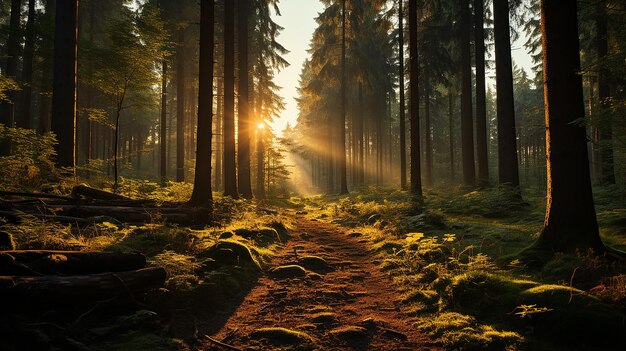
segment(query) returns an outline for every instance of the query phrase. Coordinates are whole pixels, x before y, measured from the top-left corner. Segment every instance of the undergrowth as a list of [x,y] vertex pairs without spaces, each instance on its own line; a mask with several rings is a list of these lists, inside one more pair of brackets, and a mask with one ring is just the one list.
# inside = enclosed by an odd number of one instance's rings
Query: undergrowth
[[[392,276],[400,293],[406,312],[420,318],[415,327],[428,333],[444,347],[456,350],[596,349],[613,350],[623,343],[626,287],[625,268],[621,263],[610,262],[589,252],[579,252],[573,255],[558,254],[539,271],[529,269],[518,262],[503,259],[532,243],[542,224],[543,199],[536,192],[526,191],[524,202],[506,187],[464,193],[460,190],[432,190],[426,194],[425,210],[414,212],[407,194],[396,191],[375,191],[364,195],[356,194],[346,197],[319,196],[303,202],[308,217],[315,220],[328,221],[346,226],[368,238],[372,248],[383,255],[382,268]],[[605,240],[620,243],[625,241],[619,203],[609,195],[600,193],[599,219]]]

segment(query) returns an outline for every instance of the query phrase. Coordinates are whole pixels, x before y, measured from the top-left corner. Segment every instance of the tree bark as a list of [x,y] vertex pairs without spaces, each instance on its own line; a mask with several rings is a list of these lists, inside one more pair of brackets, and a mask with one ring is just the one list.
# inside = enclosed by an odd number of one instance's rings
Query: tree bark
[[461,130],[462,148],[463,179],[465,184],[469,186],[474,186],[476,181],[474,150],[474,136],[473,131],[474,129],[472,111],[471,51],[470,44],[470,17],[469,0],[461,0],[461,17],[460,21],[461,31],[460,45],[461,55],[461,70],[462,82],[461,103],[462,117],[461,115],[462,126]]
[[18,120],[18,126],[22,128],[30,129],[32,125],[31,116],[32,86],[33,64],[35,37],[35,0],[29,0],[28,7],[28,21],[26,27],[24,53],[23,60],[22,79],[24,86],[22,93],[21,107],[20,112],[21,116]]
[[235,35],[234,22],[235,14],[234,1],[226,1],[224,4],[224,14],[225,18],[224,25],[224,116],[223,125],[224,147],[223,165],[224,169],[224,195],[238,198],[236,155],[234,111],[234,101],[235,49]]
[[160,155],[160,174],[161,184],[165,185],[167,181],[167,76],[168,64],[166,59],[163,59],[162,64],[161,99],[160,129],[159,135]]
[[478,170],[478,183],[480,187],[489,186],[488,144],[487,119],[485,81],[486,80],[485,69],[485,41],[484,18],[484,0],[474,0],[474,26],[476,77],[476,135]]
[[430,82],[430,78],[428,70],[428,67],[425,67],[424,72],[424,83],[425,87],[424,90],[425,94],[424,101],[424,108],[425,150],[425,185],[432,186],[432,176],[433,158],[432,135],[431,125],[430,104],[430,97],[431,91]]
[[400,150],[400,168],[401,188],[406,190],[407,184],[407,178],[406,174],[407,170],[406,159],[406,133],[405,118],[406,120],[405,111],[405,84],[404,80],[405,76],[404,57],[404,26],[403,21],[404,17],[403,8],[403,4],[404,0],[399,0],[399,10],[398,14],[399,20],[399,93],[399,116]]
[[200,41],[199,76],[197,139],[195,178],[193,192],[191,197],[190,204],[201,207],[210,207],[212,203],[211,171],[212,139],[213,110],[214,46],[214,0],[201,0]]
[[185,172],[184,168],[185,158],[185,129],[186,125],[185,120],[185,86],[186,82],[185,71],[185,29],[179,29],[177,46],[176,51],[176,58],[177,68],[176,72],[177,76],[177,80],[176,84],[177,88],[176,123],[176,181],[181,182],[185,181]]
[[163,268],[146,268],[141,270],[113,273],[106,273],[91,275],[65,276],[22,277],[8,276],[0,277],[0,296],[16,303],[32,303],[36,301],[74,303],[78,300],[86,300],[116,296],[126,296],[147,291],[154,288],[163,287],[167,275]]
[[248,39],[249,35],[248,30],[249,4],[249,0],[239,0],[238,7],[238,48],[239,58],[238,63],[239,67],[238,84],[238,150],[237,154],[238,170],[238,187],[241,194],[244,198],[248,199],[252,198],[250,159],[250,129],[251,125],[250,121],[249,80],[248,53]]
[[418,79],[419,75],[417,25],[418,27],[417,8],[417,0],[409,0],[409,46],[410,64],[409,68],[410,72],[410,144],[411,151],[410,178],[410,190],[418,206],[423,204],[423,198],[421,178],[421,162],[420,139],[419,106],[419,102],[420,96]]
[[75,173],[76,157],[75,147],[76,141],[76,99],[78,31],[77,23],[78,11],[78,0],[56,0],[56,8],[53,83],[52,112],[52,131],[56,134],[58,142],[56,148],[58,166],[71,168]]
[[[143,254],[135,253],[97,252],[63,251],[27,250],[21,250],[17,251],[2,251],[0,255],[8,255],[9,260],[3,260],[3,264],[0,264],[0,275],[22,275],[57,274],[96,274],[108,272],[119,272],[140,269],[146,267],[146,258]],[[7,261],[11,263],[6,265]]]
[[585,127],[576,122],[585,116],[580,67],[577,14],[577,2],[565,2],[557,0],[541,0],[544,92],[545,104],[547,172],[547,204],[544,228],[535,244],[535,248],[553,252],[572,252],[576,249],[593,249],[597,253],[603,252],[605,248],[600,238],[593,199],[587,152]]
[[494,0],[494,33],[496,68],[497,104],[498,138],[498,156],[499,178],[499,183],[515,187],[519,187],[519,178],[516,133],[515,122],[514,99],[512,66],[510,36],[509,15],[509,4],[508,0]]
[[342,23],[341,40],[342,44],[341,49],[341,100],[340,104],[341,106],[339,122],[339,138],[338,142],[339,144],[339,159],[340,195],[345,195],[349,193],[347,183],[346,145],[346,90],[347,86],[346,75],[346,0],[342,0]]
[[449,118],[449,143],[450,165],[450,178],[453,182],[455,178],[455,169],[454,140],[453,105],[453,95],[450,88],[448,91],[448,104],[449,112],[448,110]]

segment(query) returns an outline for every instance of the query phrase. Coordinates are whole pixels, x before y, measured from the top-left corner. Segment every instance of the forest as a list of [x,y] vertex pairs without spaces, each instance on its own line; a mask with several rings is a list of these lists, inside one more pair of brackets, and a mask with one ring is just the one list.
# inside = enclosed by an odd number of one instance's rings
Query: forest
[[626,2],[617,0],[0,0],[0,297],[4,302],[0,328],[0,350],[248,351],[257,350],[491,350],[496,351],[623,350],[626,343]]

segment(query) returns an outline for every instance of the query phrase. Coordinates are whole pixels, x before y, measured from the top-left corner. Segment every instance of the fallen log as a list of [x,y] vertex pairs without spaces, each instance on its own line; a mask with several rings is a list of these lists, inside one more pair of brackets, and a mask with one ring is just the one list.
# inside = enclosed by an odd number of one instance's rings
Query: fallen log
[[[14,261],[14,263],[8,260],[0,260],[0,275],[75,274],[95,274],[107,272],[117,272],[130,271],[140,269],[146,267],[146,257],[140,253],[93,252],[67,251],[23,250],[15,250],[11,251],[2,251],[0,254],[4,256],[9,255]],[[31,274],[25,273],[24,266],[30,270]]]
[[128,200],[132,201],[132,199],[121,195],[106,191],[94,188],[84,185],[79,185],[74,187],[71,193],[73,198],[78,198],[83,197],[91,199],[102,200]]
[[113,218],[105,216],[99,216],[80,218],[82,217],[65,216],[59,215],[45,214],[34,212],[31,210],[23,209],[19,211],[6,211],[0,210],[0,216],[5,218],[12,223],[20,223],[24,217],[33,217],[39,219],[67,224],[75,224],[80,227],[84,227],[93,225],[97,223],[110,222],[117,224],[121,224],[122,223]]
[[188,209],[151,207],[128,207],[106,206],[74,206],[63,205],[53,207],[61,210],[60,214],[71,217],[94,217],[107,216],[115,219],[121,222],[127,223],[131,222],[136,223],[145,223],[157,221],[162,221],[182,224],[191,223],[192,211]]
[[12,303],[25,304],[59,302],[70,303],[101,298],[108,298],[118,296],[128,296],[134,299],[136,294],[143,293],[153,289],[163,287],[167,275],[163,268],[145,268],[139,270],[124,272],[89,275],[61,276],[52,275],[36,277],[10,276],[0,276],[0,298],[6,299]]
[[40,193],[20,192],[4,191],[0,191],[0,196],[22,197],[35,198],[50,199],[54,199],[70,201],[74,201],[74,198],[66,196],[59,195],[53,194]]

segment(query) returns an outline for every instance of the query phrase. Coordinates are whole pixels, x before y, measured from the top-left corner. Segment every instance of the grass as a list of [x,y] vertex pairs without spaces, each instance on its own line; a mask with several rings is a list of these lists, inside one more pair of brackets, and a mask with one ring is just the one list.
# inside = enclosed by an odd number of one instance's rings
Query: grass
[[[621,264],[607,261],[588,252],[579,252],[574,255],[556,255],[538,271],[524,266],[519,261],[508,259],[533,242],[543,223],[544,200],[539,192],[526,191],[524,202],[512,196],[506,187],[467,192],[434,189],[426,193],[426,209],[419,213],[412,211],[408,195],[401,192],[380,190],[365,194],[353,194],[342,198],[322,196],[303,201],[308,218],[336,223],[350,228],[369,240],[371,247],[382,255],[382,269],[392,276],[399,292],[405,312],[420,317],[416,327],[428,333],[447,349],[474,350],[558,349],[562,347],[573,348],[589,346],[611,349],[623,342],[626,293],[626,268]],[[626,246],[623,216],[625,207],[612,192],[597,192],[598,216],[603,239],[616,247]]]
[[[163,267],[167,273],[166,288],[147,295],[144,307],[158,313],[158,323],[134,323],[113,334],[89,341],[89,345],[95,345],[94,349],[155,350],[182,350],[191,349],[183,342],[162,330],[185,330],[183,326],[193,324],[195,319],[201,320],[222,306],[233,297],[252,286],[280,244],[289,238],[291,220],[280,214],[270,213],[251,203],[216,197],[215,213],[220,225],[191,228],[165,224],[157,221],[139,226],[130,226],[105,221],[81,228],[26,217],[19,225],[0,225],[0,231],[12,233],[17,249],[30,249],[141,252],[145,254],[149,265]],[[165,188],[155,187],[153,183],[123,180],[124,195],[133,197],[146,194],[160,202],[176,201],[185,196],[188,187],[183,184],[171,184]],[[122,322],[115,320],[107,320],[111,325],[120,326]],[[220,238],[223,233],[232,233],[228,238]],[[188,337],[187,331],[179,336]],[[181,315],[175,311],[187,311]]]

